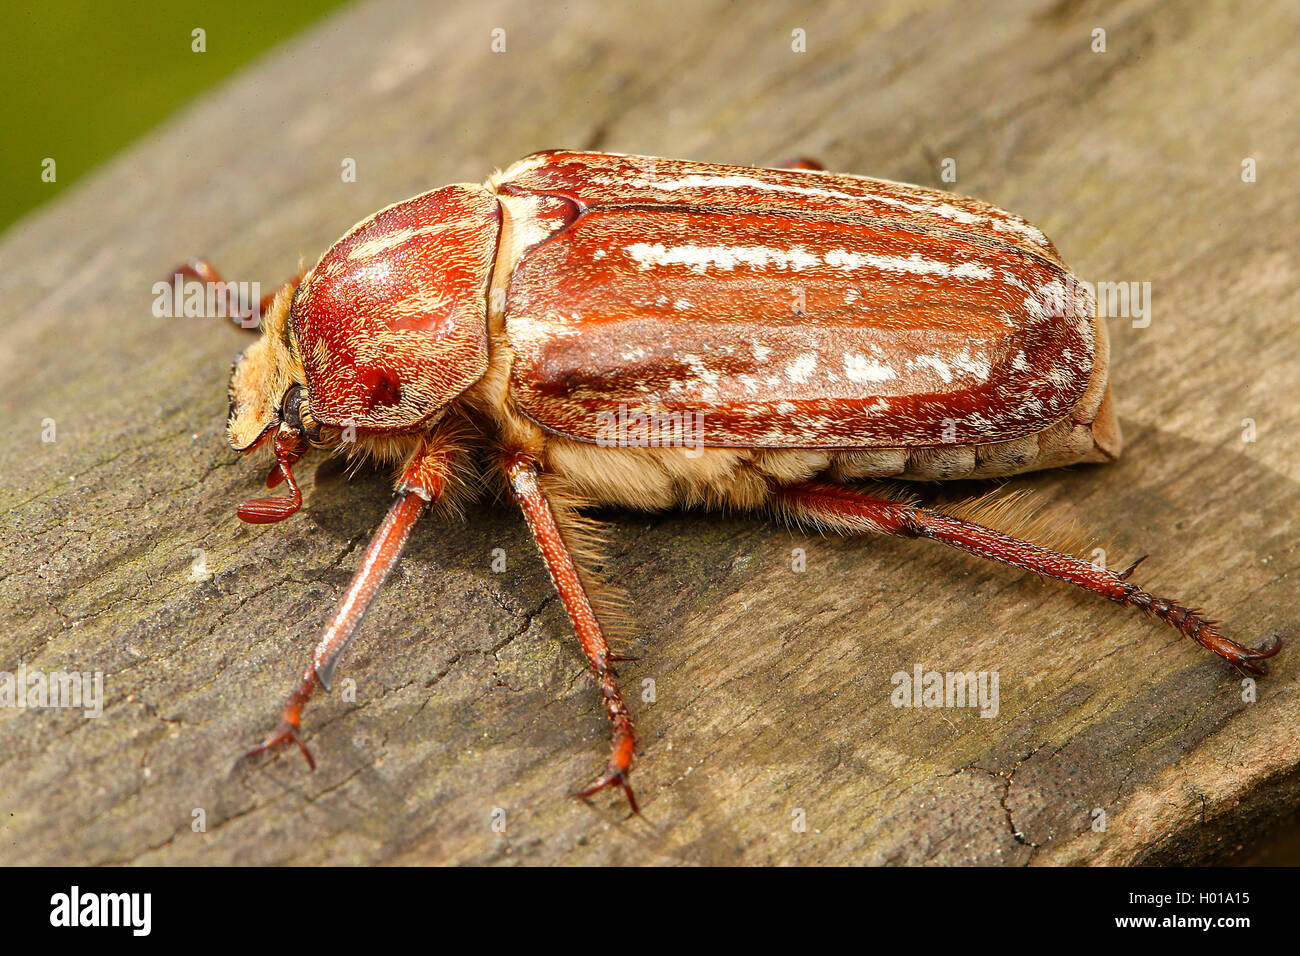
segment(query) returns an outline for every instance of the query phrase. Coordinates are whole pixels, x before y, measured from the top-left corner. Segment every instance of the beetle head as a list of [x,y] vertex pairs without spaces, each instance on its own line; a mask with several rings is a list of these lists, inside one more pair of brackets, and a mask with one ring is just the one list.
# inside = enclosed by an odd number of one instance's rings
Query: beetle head
[[259,498],[241,505],[237,512],[244,521],[261,524],[285,519],[297,511],[301,504],[301,494],[290,468],[310,446],[325,447],[336,441],[332,430],[322,428],[312,415],[305,373],[288,320],[293,287],[282,288],[262,322],[260,339],[235,360],[229,387],[229,413],[227,431],[230,444],[238,452],[252,452],[269,443],[276,460],[266,481],[270,489],[284,482],[291,494],[288,498]]

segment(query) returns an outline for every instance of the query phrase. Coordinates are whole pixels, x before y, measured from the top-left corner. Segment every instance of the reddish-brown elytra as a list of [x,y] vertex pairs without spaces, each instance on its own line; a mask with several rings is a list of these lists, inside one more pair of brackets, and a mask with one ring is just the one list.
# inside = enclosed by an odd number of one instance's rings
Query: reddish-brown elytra
[[[267,299],[259,339],[237,362],[230,383],[229,442],[240,452],[270,444],[276,459],[266,484],[287,484],[289,497],[252,500],[238,510],[246,522],[275,522],[295,513],[303,500],[291,467],[310,447],[372,457],[397,465],[396,500],[361,561],[275,731],[254,753],[294,742],[312,759],[298,735],[302,709],[318,685],[328,688],[343,649],[427,506],[481,484],[461,479],[484,457],[517,500],[593,669],[614,731],[608,769],[581,794],[617,785],[637,808],[628,780],[636,743],[600,619],[600,583],[582,568],[580,511],[597,504],[656,510],[684,504],[766,511],[815,527],[921,537],[1064,581],[1159,618],[1248,673],[1261,674],[1279,643],[1252,650],[1222,636],[1215,621],[1140,589],[1123,574],[857,483],[866,480],[985,478],[1117,457],[1122,442],[1109,390],[1107,335],[1088,294],[1041,231],[1014,214],[972,199],[914,186],[822,171],[806,159],[771,170],[599,153],[552,151],[530,156],[482,184],[450,185],[388,207],[353,227],[314,267]],[[186,270],[202,279],[220,279],[209,265],[194,261]]]

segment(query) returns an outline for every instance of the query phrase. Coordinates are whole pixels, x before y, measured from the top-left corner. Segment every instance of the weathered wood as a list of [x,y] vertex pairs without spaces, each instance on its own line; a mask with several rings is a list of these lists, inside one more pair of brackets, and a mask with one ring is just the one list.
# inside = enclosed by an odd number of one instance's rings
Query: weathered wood
[[[1112,319],[1115,389],[1129,447],[1119,464],[1023,478],[1054,516],[1089,527],[1116,565],[1149,551],[1141,582],[1206,607],[1247,643],[1296,632],[1297,405],[1300,197],[1294,187],[1300,16],[1285,2],[1245,12],[1230,4],[727,4],[677,4],[379,3],[346,11],[252,68],[9,233],[0,244],[0,416],[6,437],[0,451],[0,667],[107,671],[104,717],[0,708],[0,863],[453,862],[1147,862],[1215,859],[1283,817],[1300,789],[1300,645],[1285,650],[1249,705],[1237,675],[1209,654],[1133,613],[921,542],[811,538],[741,516],[616,514],[608,572],[636,596],[635,662],[623,665],[644,745],[635,777],[647,819],[630,821],[613,795],[584,804],[565,795],[603,766],[607,728],[590,678],[518,515],[484,502],[463,523],[424,527],[339,673],[356,681],[356,703],[328,695],[308,709],[307,734],[322,765],[311,775],[294,753],[252,768],[236,758],[266,732],[389,497],[384,476],[305,468],[308,507],[287,524],[255,529],[233,518],[263,473],[223,448],[224,376],[240,334],[212,322],[151,317],[151,284],[187,254],[207,253],[232,276],[276,282],[369,211],[435,184],[476,179],[534,149],[562,145],[746,163],[811,153],[833,168],[958,189],[1018,211],[1043,227],[1086,279],[1152,283],[1150,327]],[[923,668],[999,672],[1000,714],[890,707],[891,674]],[[938,181],[942,158],[957,160],[956,184]],[[506,29],[507,52],[488,51],[493,27]],[[806,30],[808,53],[791,52],[793,29]],[[356,159],[358,182],[340,181],[345,157]],[[1258,161],[1258,183],[1241,181],[1246,157]],[[1107,53],[1091,52],[1093,29],[1105,28]],[[507,571],[491,572],[492,549],[505,549]],[[806,549],[807,571],[792,571],[792,549]],[[196,550],[212,576],[195,581]]]

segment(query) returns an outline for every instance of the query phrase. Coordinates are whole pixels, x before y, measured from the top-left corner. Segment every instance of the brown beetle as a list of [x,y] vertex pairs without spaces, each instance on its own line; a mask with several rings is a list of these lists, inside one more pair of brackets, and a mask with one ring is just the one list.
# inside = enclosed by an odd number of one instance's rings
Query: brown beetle
[[[246,522],[275,522],[295,513],[302,501],[291,467],[310,446],[396,464],[396,496],[276,728],[254,754],[293,741],[313,763],[298,734],[302,710],[318,685],[328,688],[342,651],[427,506],[466,487],[472,451],[484,451],[518,502],[597,678],[614,733],[609,767],[582,795],[618,785],[637,808],[628,780],[635,745],[631,717],[619,691],[610,649],[592,602],[598,585],[574,557],[580,510],[602,504],[657,511],[683,504],[765,511],[815,527],[926,538],[1063,581],[1158,617],[1246,672],[1260,674],[1279,643],[1253,650],[1227,639],[1201,614],[1147,593],[1119,573],[885,493],[853,487],[858,480],[985,478],[1117,457],[1122,443],[1108,385],[1108,339],[1091,300],[1043,234],[1021,218],[985,203],[930,189],[810,169],[761,169],[617,155],[560,151],[535,154],[479,185],[451,185],[386,208],[353,227],[311,270],[270,297],[259,340],[237,362],[230,385],[229,441],[238,452],[271,445],[276,460],[267,485],[287,484],[290,497],[252,500],[238,509]],[[206,263],[192,263],[191,274],[219,279]]]

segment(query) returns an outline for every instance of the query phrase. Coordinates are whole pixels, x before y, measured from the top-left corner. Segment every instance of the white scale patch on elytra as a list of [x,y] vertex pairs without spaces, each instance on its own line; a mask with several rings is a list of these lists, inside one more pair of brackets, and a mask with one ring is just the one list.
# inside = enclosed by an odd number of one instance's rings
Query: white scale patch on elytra
[[745,175],[715,175],[694,174],[672,179],[644,179],[618,180],[602,176],[601,181],[614,185],[630,185],[637,188],[648,188],[670,192],[693,188],[746,188],[769,192],[784,192],[800,195],[857,200],[862,197],[836,190],[810,186],[797,186],[792,184],[771,182]]
[[583,316],[554,311],[534,314],[524,311],[510,313],[507,319],[508,336],[511,344],[515,349],[522,351],[544,346],[558,339],[579,338],[589,330]]
[[[545,213],[548,197],[529,195],[525,196],[504,195],[497,197],[507,211],[506,230],[513,255],[519,255],[553,235],[554,225]],[[594,257],[599,258],[606,253],[598,249]]]
[[1035,244],[1047,246],[1047,240],[1045,234],[1027,222],[1012,218],[1005,220],[990,219],[990,223],[996,231],[1013,233],[1028,239]]
[[942,358],[936,355],[922,355],[907,361],[908,368],[929,367],[937,374],[944,384],[949,384],[956,378],[971,378],[982,382],[987,380],[992,370],[991,362],[983,355],[972,356],[968,349]]
[[787,379],[795,383],[806,383],[817,369],[818,357],[815,352],[806,352],[801,354],[787,364],[785,370]]
[[1023,304],[1028,312],[1036,318],[1043,319],[1066,314],[1066,298],[1067,294],[1064,284],[1058,279],[1052,279],[1036,286],[1025,299]]
[[1000,269],[999,272],[1003,280],[1004,284],[1027,291],[1028,287],[1024,284],[1014,272],[1008,269]]
[[856,253],[840,249],[828,252],[825,257],[826,264],[839,269],[856,270],[868,266],[884,271],[939,275],[951,278],[988,279],[994,275],[994,271],[989,267],[978,263],[968,262],[955,265],[944,260],[926,259],[917,252],[908,257],[887,256],[868,253]]
[[796,272],[823,264],[843,271],[854,271],[868,268],[888,272],[922,275],[936,275],[954,279],[984,280],[994,278],[995,272],[991,267],[975,262],[952,263],[944,260],[926,258],[917,253],[904,257],[855,252],[844,249],[832,249],[822,257],[799,246],[786,250],[768,246],[681,245],[669,247],[661,243],[634,243],[625,250],[642,271],[669,265],[684,265],[700,275],[712,268],[731,271],[742,265],[758,269],[772,267]]
[[759,269],[772,267],[796,272],[819,264],[820,258],[799,247],[787,250],[768,246],[683,245],[670,247],[663,244],[635,243],[625,249],[641,270],[670,265],[683,265],[700,274],[712,268],[730,271],[741,265]]
[[985,356],[978,356],[972,357],[968,351],[964,351],[951,357],[949,361],[951,366],[964,375],[976,378],[980,381],[987,381],[992,369],[990,361]]
[[881,383],[896,378],[897,374],[893,368],[881,363],[871,361],[866,356],[855,353],[846,353],[843,358],[843,362],[846,376],[852,382],[865,384],[870,383]]
[[1072,349],[1064,348],[1056,362],[1042,373],[1045,379],[1060,388],[1067,388],[1075,379],[1074,365],[1077,358]]
[[694,354],[687,354],[682,357],[682,361],[690,370],[692,378],[675,385],[676,390],[688,392],[698,389],[702,398],[706,399],[713,399],[717,397],[717,388],[721,380],[721,375],[718,370],[710,368],[708,363],[699,356]]
[[980,222],[986,218],[951,205],[950,203],[910,202],[883,195],[877,194],[870,197],[874,201],[890,206],[924,214],[932,214],[965,225],[973,225]]
[[953,377],[951,369],[945,361],[937,356],[923,356],[908,360],[908,368],[927,367],[932,368],[946,385],[951,382]]

